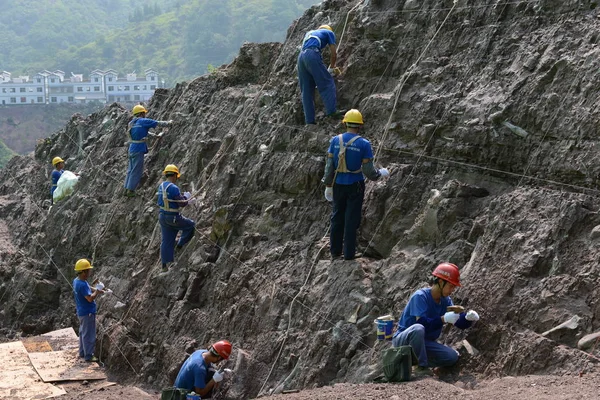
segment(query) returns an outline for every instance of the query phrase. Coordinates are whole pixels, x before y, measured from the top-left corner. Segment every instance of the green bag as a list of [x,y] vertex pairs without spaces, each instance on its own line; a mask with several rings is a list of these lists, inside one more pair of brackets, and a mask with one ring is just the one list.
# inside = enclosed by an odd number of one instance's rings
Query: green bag
[[187,390],[174,387],[169,387],[171,388],[166,388],[162,390],[160,400],[186,400],[186,397],[189,391]]
[[411,380],[412,366],[418,364],[418,359],[412,347],[410,346],[401,346],[399,347],[393,347],[386,350],[383,356],[383,369],[385,377],[388,382],[402,382]]

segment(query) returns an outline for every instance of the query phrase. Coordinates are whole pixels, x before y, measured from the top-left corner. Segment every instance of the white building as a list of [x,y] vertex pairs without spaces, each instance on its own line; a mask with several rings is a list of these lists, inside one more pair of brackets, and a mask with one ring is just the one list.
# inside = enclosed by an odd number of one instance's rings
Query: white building
[[111,69],[104,71],[97,69],[90,74],[89,79],[85,79],[84,75],[71,73],[71,77],[66,78],[63,71],[57,70],[52,72],[45,70],[36,74],[31,78],[27,76],[21,76],[17,78],[12,78],[11,73],[6,71],[0,72],[0,105],[35,104],[80,103],[85,103],[94,101],[104,103],[116,102],[135,103],[149,100],[158,86],[158,73],[151,69],[145,70],[143,77],[137,77],[135,72],[120,78],[115,70]]

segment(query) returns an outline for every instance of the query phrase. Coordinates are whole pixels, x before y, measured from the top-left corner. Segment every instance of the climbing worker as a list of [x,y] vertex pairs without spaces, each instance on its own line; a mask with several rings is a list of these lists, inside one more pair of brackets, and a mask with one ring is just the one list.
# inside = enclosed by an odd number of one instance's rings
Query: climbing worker
[[[163,174],[166,180],[158,186],[158,198],[157,203],[160,208],[159,215],[159,222],[161,227],[162,237],[161,248],[162,272],[168,272],[168,264],[174,261],[174,253],[175,249],[180,249],[192,239],[195,229],[195,221],[184,217],[180,213],[182,208],[195,202],[191,197],[191,193],[186,192],[182,195],[179,189],[175,183],[180,176],[177,166],[170,164],[165,167]],[[175,242],[178,231],[183,231],[177,245]]]
[[207,350],[203,349],[197,350],[185,361],[178,374],[174,384],[176,388],[193,391],[203,399],[211,397],[213,391],[223,379],[226,374],[215,370],[213,364],[224,360],[228,360],[232,350],[232,346],[230,342],[226,340],[222,340],[215,343]]
[[[316,124],[315,118],[314,92],[316,87],[319,92],[325,106],[327,116],[337,117],[336,102],[336,88],[333,76],[339,74],[339,70],[336,66],[337,55],[336,50],[336,38],[331,27],[327,25],[322,25],[316,30],[307,32],[303,39],[302,48],[297,60],[299,86],[302,94],[302,101],[305,117],[305,124]],[[328,69],[324,63],[320,52],[327,47],[329,47],[330,53],[330,64]]]
[[94,355],[96,337],[96,304],[95,299],[101,294],[105,292],[96,288],[91,288],[87,280],[90,277],[93,267],[87,259],[79,259],[76,263],[74,269],[77,275],[73,282],[73,288],[77,314],[80,323],[79,332],[79,356],[87,361],[92,362],[99,361]]
[[450,347],[441,344],[436,341],[440,335],[444,324],[451,324],[461,329],[466,329],[479,319],[478,313],[472,310],[466,312],[458,312],[450,297],[455,288],[461,286],[459,268],[454,264],[445,262],[438,265],[434,270],[432,274],[434,278],[430,287],[417,290],[410,298],[402,314],[392,341],[394,347],[410,345],[413,349],[418,358],[418,365],[414,371],[415,375],[419,376],[432,375],[431,367],[448,367],[454,365],[458,360],[458,352]]
[[52,159],[52,165],[56,168],[52,171],[51,176],[51,197],[56,189],[58,181],[64,172],[65,164],[64,160],[60,157],[57,156]]
[[156,127],[167,127],[171,126],[173,121],[161,121],[145,118],[147,111],[142,105],[135,105],[132,110],[134,116],[128,125],[128,132],[130,137],[129,152],[129,162],[126,179],[124,184],[125,190],[125,196],[134,198],[136,189],[141,179],[143,173],[144,155],[149,151],[146,143],[146,139],[149,135],[149,130]]
[[372,148],[369,141],[358,134],[363,124],[363,117],[357,109],[351,109],[345,115],[342,121],[346,127],[346,132],[333,137],[330,142],[323,181],[326,185],[325,194],[325,199],[333,203],[333,209],[331,219],[330,242],[330,250],[332,259],[340,258],[343,253],[344,260],[353,260],[356,256],[356,241],[357,231],[360,225],[365,186],[363,173],[371,180],[377,180],[381,177],[389,177],[389,172],[385,167],[378,170],[374,168]]

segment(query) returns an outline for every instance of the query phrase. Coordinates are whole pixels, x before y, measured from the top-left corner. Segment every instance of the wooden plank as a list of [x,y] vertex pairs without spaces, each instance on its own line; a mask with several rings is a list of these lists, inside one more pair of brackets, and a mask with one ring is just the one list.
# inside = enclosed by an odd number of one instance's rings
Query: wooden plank
[[0,399],[22,400],[37,399],[44,399],[59,396],[67,393],[63,389],[47,383],[42,382],[30,362],[25,346],[20,342],[6,343],[0,345],[0,381]]
[[50,332],[37,336],[23,338],[22,340],[29,353],[66,350],[71,349],[78,349],[79,345],[79,339],[72,327]]
[[77,380],[91,380],[106,379],[106,376],[97,363],[87,362],[78,357],[78,350],[65,350],[42,353],[29,353],[29,359],[35,369],[44,382],[51,382]]

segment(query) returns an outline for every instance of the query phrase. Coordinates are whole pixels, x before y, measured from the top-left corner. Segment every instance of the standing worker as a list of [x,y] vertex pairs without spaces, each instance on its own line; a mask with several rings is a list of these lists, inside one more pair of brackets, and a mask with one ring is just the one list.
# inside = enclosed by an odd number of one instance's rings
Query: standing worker
[[95,344],[96,340],[96,311],[97,311],[95,299],[105,291],[96,288],[92,289],[87,281],[91,274],[93,267],[87,259],[81,259],[76,262],[74,270],[76,271],[77,275],[73,282],[73,288],[78,318],[80,323],[79,332],[79,356],[89,362],[99,361],[94,355]]
[[357,109],[351,109],[345,115],[342,122],[346,125],[346,132],[333,137],[330,143],[323,181],[326,185],[325,194],[325,199],[333,203],[333,209],[331,218],[330,251],[333,260],[342,256],[347,260],[353,260],[356,256],[356,241],[357,231],[360,226],[365,187],[364,174],[371,180],[377,180],[381,177],[389,177],[389,172],[385,167],[378,170],[374,168],[372,148],[369,141],[358,134],[363,124],[363,117]]
[[56,190],[58,181],[62,175],[64,171],[65,164],[63,159],[62,158],[57,156],[52,159],[52,165],[56,168],[52,171],[51,176],[51,197],[52,197],[55,190]]
[[[306,124],[316,124],[315,118],[314,91],[317,87],[326,109],[326,115],[331,116],[336,116],[336,88],[333,76],[339,74],[339,70],[336,66],[337,55],[336,50],[336,38],[331,27],[327,25],[322,25],[316,30],[307,32],[303,40],[302,48],[297,61],[299,83],[302,95],[302,100]],[[328,46],[330,50],[330,65],[328,69],[324,63],[322,58],[321,51]]]
[[168,127],[172,125],[172,120],[168,121],[157,121],[149,118],[145,118],[147,111],[142,105],[135,105],[132,110],[134,117],[128,124],[128,132],[130,137],[129,154],[129,162],[125,184],[125,196],[134,198],[136,189],[141,179],[143,172],[144,160],[144,156],[148,151],[146,140],[149,134],[149,130],[156,127]]
[[232,350],[232,346],[230,342],[226,340],[222,340],[215,343],[207,350],[203,349],[197,350],[185,361],[178,374],[174,384],[175,387],[189,391],[193,391],[203,399],[211,397],[213,389],[217,387],[219,382],[223,380],[224,374],[218,371],[214,371],[213,363],[219,362],[222,360],[228,360]]
[[418,366],[413,373],[418,376],[433,375],[431,367],[448,367],[454,365],[459,360],[457,351],[436,341],[440,335],[444,324],[451,324],[461,329],[466,329],[479,319],[478,313],[474,311],[462,312],[462,307],[454,306],[450,295],[456,287],[460,287],[460,275],[458,267],[454,264],[445,262],[438,265],[431,274],[435,277],[431,287],[417,290],[410,298],[398,323],[398,327],[392,341],[394,347],[410,345],[418,357]]
[[[162,272],[168,272],[168,264],[174,261],[174,254],[175,248],[180,249],[191,240],[194,234],[195,224],[193,220],[183,217],[180,213],[182,208],[195,202],[191,197],[191,193],[186,192],[182,195],[179,189],[175,183],[180,176],[177,166],[170,164],[164,168],[165,181],[160,184],[158,188],[158,198],[157,203],[160,208],[159,217],[159,222],[161,227],[162,237],[161,248]],[[183,231],[176,246],[175,241],[179,231]]]

